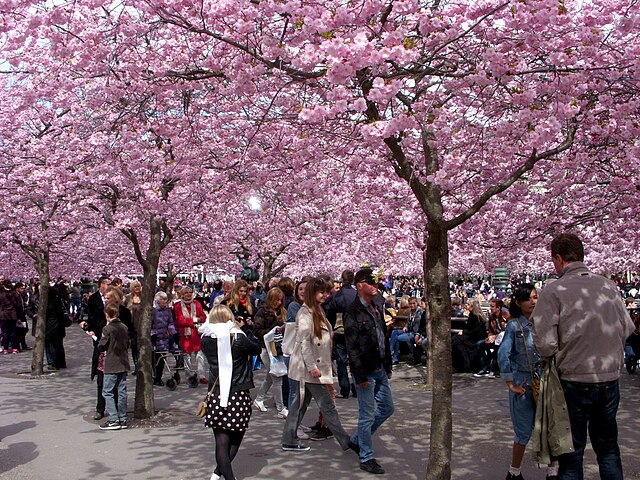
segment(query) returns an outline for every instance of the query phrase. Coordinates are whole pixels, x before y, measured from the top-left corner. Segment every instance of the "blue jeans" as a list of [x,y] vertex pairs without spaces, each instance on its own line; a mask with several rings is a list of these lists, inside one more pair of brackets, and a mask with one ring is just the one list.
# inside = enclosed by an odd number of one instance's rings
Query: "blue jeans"
[[[398,343],[405,343],[407,344],[414,359],[416,358],[415,345],[414,341],[416,333],[412,332],[405,332],[407,333],[403,333],[398,336]],[[398,350],[399,352],[399,348],[398,346]]]
[[[287,406],[290,408],[293,404],[295,399],[298,394],[299,386],[299,382],[287,376],[288,386],[288,391]],[[288,370],[290,362],[290,356],[284,356],[284,361],[286,365]],[[284,387],[283,389],[283,402],[284,400]]]
[[[111,421],[127,421],[127,393],[126,382],[127,372],[121,372],[123,373],[111,374],[104,374],[103,387],[102,394],[105,400],[106,412]],[[117,408],[116,405],[115,394],[117,394]]]
[[390,348],[392,356],[392,362],[398,362],[399,354],[399,342],[398,337],[403,334],[403,330],[400,328],[393,328],[390,337]]
[[573,453],[564,454],[559,457],[559,478],[563,480],[583,480],[583,457],[588,433],[599,464],[599,471],[601,480],[623,480],[623,474],[619,448],[617,440],[617,428],[616,417],[620,396],[618,380],[596,384],[590,384],[562,381],[562,383],[570,419],[574,449]]
[[368,376],[369,385],[362,387],[357,384],[357,394],[359,409],[358,428],[357,433],[351,440],[360,447],[360,451],[359,458],[362,463],[374,458],[374,454],[372,446],[372,436],[384,422],[388,418],[394,413],[394,406],[388,379],[385,369],[381,367]]

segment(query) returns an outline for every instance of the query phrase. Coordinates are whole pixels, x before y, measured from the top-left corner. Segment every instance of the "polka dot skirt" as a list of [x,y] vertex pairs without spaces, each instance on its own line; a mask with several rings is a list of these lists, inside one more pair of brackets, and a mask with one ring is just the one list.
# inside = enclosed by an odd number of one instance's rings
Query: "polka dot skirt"
[[205,427],[216,429],[221,429],[233,431],[246,431],[252,412],[252,400],[248,391],[232,392],[229,398],[227,407],[221,407],[220,402],[219,395],[210,395],[208,398],[205,419]]

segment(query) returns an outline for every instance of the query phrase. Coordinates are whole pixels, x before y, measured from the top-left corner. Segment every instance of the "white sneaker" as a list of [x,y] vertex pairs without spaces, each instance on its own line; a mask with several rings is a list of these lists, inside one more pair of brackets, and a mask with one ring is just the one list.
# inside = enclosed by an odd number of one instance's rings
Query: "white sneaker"
[[279,418],[286,419],[288,415],[288,410],[287,408],[283,408],[283,409],[279,411],[277,415]]
[[210,480],[219,480],[221,478],[220,475],[216,474],[214,470],[210,478]]
[[296,432],[296,435],[298,439],[302,440],[306,440],[310,438],[308,434],[307,436],[307,432],[306,434],[301,427],[299,427]]
[[259,410],[263,412],[266,412],[268,409],[264,403],[264,401],[260,401],[256,399],[255,401],[254,399],[253,406],[255,407]]

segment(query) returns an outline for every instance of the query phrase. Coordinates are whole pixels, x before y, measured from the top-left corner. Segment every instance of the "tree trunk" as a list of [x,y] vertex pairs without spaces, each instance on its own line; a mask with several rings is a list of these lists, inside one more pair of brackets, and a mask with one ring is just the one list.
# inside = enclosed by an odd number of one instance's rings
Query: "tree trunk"
[[169,302],[173,299],[173,292],[174,288],[175,280],[178,274],[177,270],[174,271],[174,267],[173,264],[169,264],[165,270],[165,290],[168,296]]
[[451,346],[451,303],[448,280],[449,255],[448,242],[448,231],[442,222],[430,222],[426,232],[424,258],[424,271],[428,305],[430,314],[432,331],[432,342],[430,346],[432,362],[439,367],[433,371],[433,390],[432,399],[429,459],[426,480],[449,480],[451,476],[452,428],[452,369]]
[[157,220],[152,220],[150,240],[143,268],[143,275],[141,301],[141,316],[138,337],[138,365],[137,369],[134,417],[139,419],[152,417],[155,413],[155,408],[153,386],[153,375],[154,367],[152,360],[151,327],[152,323],[153,301],[156,291],[156,282],[160,255],[162,250],[162,242],[160,228]]
[[275,259],[271,257],[268,257],[263,260],[263,269],[262,282],[265,287],[269,284],[268,283],[273,275],[272,274],[272,268],[275,261]]
[[50,275],[49,270],[49,256],[48,252],[41,252],[37,259],[34,260],[35,267],[38,274],[40,283],[38,299],[37,319],[35,329],[35,342],[32,354],[31,374],[35,376],[40,376],[44,374],[43,364],[45,345],[46,315],[48,302]]

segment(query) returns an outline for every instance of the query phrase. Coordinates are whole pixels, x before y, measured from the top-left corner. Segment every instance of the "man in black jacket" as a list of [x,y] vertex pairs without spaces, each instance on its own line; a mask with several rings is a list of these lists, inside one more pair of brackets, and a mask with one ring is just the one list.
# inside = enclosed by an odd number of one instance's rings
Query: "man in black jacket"
[[92,359],[91,380],[96,376],[97,386],[97,397],[96,412],[94,416],[95,421],[104,418],[105,406],[105,401],[102,394],[104,378],[103,372],[97,370],[99,352],[97,347],[102,335],[102,330],[106,324],[106,320],[104,312],[105,301],[104,294],[111,282],[109,278],[105,276],[101,276],[98,281],[98,290],[89,297],[88,302],[88,320],[80,322],[80,327],[89,332],[93,332],[95,338]]
[[[344,270],[341,276],[342,283],[341,287],[323,306],[326,312],[327,318],[334,328],[334,339],[333,354],[336,361],[338,381],[340,388],[340,397],[345,398],[349,398],[350,388],[350,384],[347,366],[347,353],[345,341],[343,314],[356,298],[356,290],[353,284],[354,280],[354,272],[350,270]],[[355,384],[351,387],[355,397]]]
[[358,433],[352,440],[359,447],[360,469],[375,474],[383,474],[385,470],[375,461],[372,445],[372,434],[395,412],[389,382],[391,376],[392,364],[389,340],[386,335],[386,328],[383,311],[383,299],[378,290],[378,286],[371,269],[366,268],[356,272],[355,281],[357,296],[344,314],[345,338],[351,371],[356,383],[359,408]]

